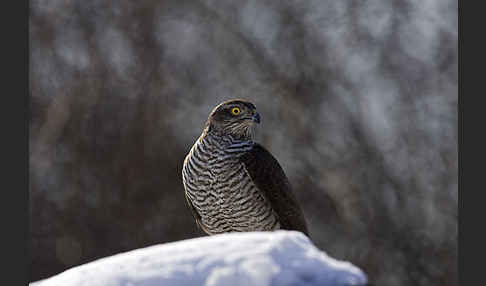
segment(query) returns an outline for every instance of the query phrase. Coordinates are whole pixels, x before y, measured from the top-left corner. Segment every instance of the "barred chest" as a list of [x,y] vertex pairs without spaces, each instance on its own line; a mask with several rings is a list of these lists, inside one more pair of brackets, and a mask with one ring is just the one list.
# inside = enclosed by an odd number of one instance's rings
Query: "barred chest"
[[206,136],[197,140],[185,160],[182,173],[184,186],[189,199],[201,217],[201,222],[209,233],[218,233],[236,231],[247,231],[270,230],[279,228],[278,220],[269,202],[258,189],[245,169],[245,165],[238,160],[239,156],[252,148],[253,142],[235,142],[230,139],[213,138]]

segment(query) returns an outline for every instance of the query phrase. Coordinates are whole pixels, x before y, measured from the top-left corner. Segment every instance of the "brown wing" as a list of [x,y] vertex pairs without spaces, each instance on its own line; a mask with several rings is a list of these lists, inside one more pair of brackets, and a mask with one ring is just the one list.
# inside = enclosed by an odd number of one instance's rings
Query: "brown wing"
[[260,144],[255,144],[251,151],[249,151],[239,158],[245,165],[247,171],[255,184],[264,194],[271,204],[273,208],[279,217],[280,224],[282,229],[301,231],[309,236],[305,219],[292,191],[290,184],[284,172],[276,159],[265,149]]

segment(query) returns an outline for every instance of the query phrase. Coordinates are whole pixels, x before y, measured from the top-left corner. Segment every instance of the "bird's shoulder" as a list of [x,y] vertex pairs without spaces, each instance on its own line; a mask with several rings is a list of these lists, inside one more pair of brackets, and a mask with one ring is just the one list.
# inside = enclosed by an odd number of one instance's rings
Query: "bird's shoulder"
[[262,176],[267,176],[271,174],[279,177],[282,176],[279,180],[283,180],[282,183],[289,183],[282,168],[276,158],[264,147],[258,143],[253,143],[252,148],[243,153],[240,157],[240,161],[244,163],[246,167],[249,171],[254,171],[255,175]]
[[308,235],[306,223],[303,214],[293,193],[288,179],[278,161],[268,150],[258,143],[254,143],[253,148],[245,152],[239,159],[244,165],[253,182],[256,186],[266,197],[270,202],[273,208],[279,217],[280,222],[283,229],[288,229],[301,231]]

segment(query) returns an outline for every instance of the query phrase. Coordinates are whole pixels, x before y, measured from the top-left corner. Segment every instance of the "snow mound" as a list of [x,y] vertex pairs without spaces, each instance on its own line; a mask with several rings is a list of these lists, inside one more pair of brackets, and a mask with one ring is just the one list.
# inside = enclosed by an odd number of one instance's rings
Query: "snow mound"
[[334,285],[365,285],[367,281],[366,275],[358,268],[350,263],[333,259],[315,247],[309,239],[300,232],[279,230],[274,232],[262,232],[230,233],[192,239],[152,246],[111,256],[72,268],[53,277],[29,284],[33,286],[71,285],[76,286],[125,286],[186,285],[225,286],[253,285],[257,286],[296,285]]

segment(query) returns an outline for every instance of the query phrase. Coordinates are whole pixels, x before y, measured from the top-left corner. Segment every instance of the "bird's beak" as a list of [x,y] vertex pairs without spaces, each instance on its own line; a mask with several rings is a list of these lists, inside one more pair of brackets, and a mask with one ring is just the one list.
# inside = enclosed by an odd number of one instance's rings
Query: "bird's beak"
[[256,113],[252,116],[252,121],[258,123],[260,123],[260,116],[258,112],[254,112]]

